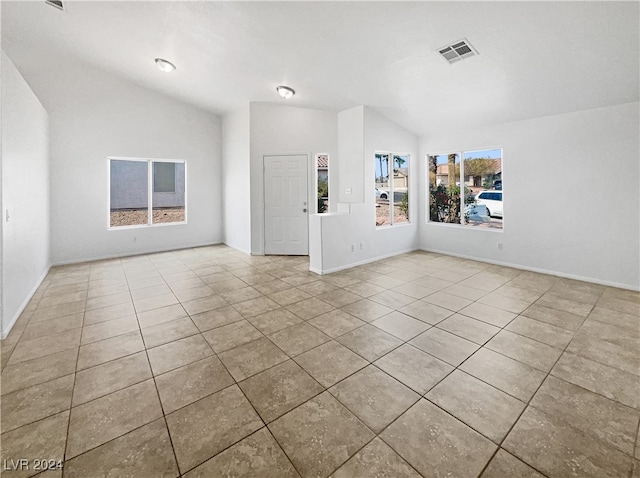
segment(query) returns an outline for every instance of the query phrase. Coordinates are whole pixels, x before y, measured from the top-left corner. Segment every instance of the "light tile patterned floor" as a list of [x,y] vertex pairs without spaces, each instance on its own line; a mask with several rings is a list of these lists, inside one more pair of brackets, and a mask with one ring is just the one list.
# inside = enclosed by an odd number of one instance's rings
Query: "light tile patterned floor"
[[222,245],[53,268],[2,346],[2,458],[5,469],[29,460],[29,470],[5,471],[6,476],[34,476],[35,459],[64,460],[64,467],[46,475],[84,478],[96,476],[173,477],[253,476],[258,477],[416,477],[421,476],[487,477],[640,477],[640,294],[627,291],[423,252],[414,252],[327,276],[311,274],[306,257],[251,257]]

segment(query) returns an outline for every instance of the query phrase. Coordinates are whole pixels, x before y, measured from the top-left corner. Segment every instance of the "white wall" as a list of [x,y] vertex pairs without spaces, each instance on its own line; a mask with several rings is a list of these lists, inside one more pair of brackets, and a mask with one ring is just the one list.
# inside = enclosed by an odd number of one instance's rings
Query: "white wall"
[[[181,248],[222,242],[221,120],[216,116],[163,95],[127,82],[107,72],[67,58],[59,58],[22,46],[16,64],[46,108],[50,119],[52,263],[63,263]],[[108,230],[108,206],[107,156],[187,160],[187,208],[188,224],[113,230]],[[165,81],[172,81],[168,74]]]
[[[496,232],[463,228],[459,226],[425,223],[426,209],[421,210],[421,248],[439,251],[633,289],[640,289],[640,182],[639,109],[638,102],[494,126],[440,138],[422,137],[420,145],[421,177],[425,177],[425,158],[427,153],[501,146],[503,150],[504,231]],[[503,243],[503,249],[498,251],[497,242]],[[426,204],[423,191],[421,204]]]
[[250,114],[249,103],[246,106],[223,117],[222,134],[222,141],[223,145],[222,156],[223,163],[222,170],[222,179],[224,231],[224,242],[228,245],[246,253],[251,253],[251,218],[250,183]]
[[[318,153],[329,153],[329,168],[330,196],[335,190],[336,172],[335,167],[337,155],[337,115],[333,112],[300,108],[269,103],[252,102],[250,106],[251,206],[251,254],[264,254],[264,189],[263,156],[271,154],[307,154],[309,158],[309,193],[310,211],[314,210],[312,203],[316,201],[315,186],[312,181],[313,173],[314,155]],[[330,203],[336,202],[330,199]]]
[[[2,164],[2,234],[2,337],[5,337],[48,271],[50,263],[49,248],[50,239],[49,158],[49,138],[47,113],[9,58],[2,52],[1,64]],[[8,210],[9,220],[5,219]]]
[[[364,127],[362,151],[364,156],[351,155],[338,158],[340,162],[352,162],[351,167],[353,171],[364,166],[364,203],[349,204],[346,209],[349,213],[320,216],[319,223],[314,223],[314,228],[321,230],[321,242],[322,260],[312,260],[313,271],[325,273],[347,268],[355,265],[398,254],[418,248],[419,242],[418,189],[418,138],[366,106],[360,110]],[[406,224],[382,227],[375,227],[375,155],[376,151],[407,153],[410,155],[409,170],[410,181],[409,198],[410,223]],[[343,189],[353,184],[348,178],[348,186],[339,179],[339,187]],[[352,125],[358,122],[351,117],[349,122],[345,123],[350,131]],[[340,171],[349,170],[349,165],[341,164]],[[358,111],[353,109],[348,112]]]
[[365,195],[364,191],[365,187],[364,174],[365,169],[364,136],[364,106],[358,106],[338,113],[338,152],[339,158],[338,165],[339,179],[338,200],[343,203],[363,203]]

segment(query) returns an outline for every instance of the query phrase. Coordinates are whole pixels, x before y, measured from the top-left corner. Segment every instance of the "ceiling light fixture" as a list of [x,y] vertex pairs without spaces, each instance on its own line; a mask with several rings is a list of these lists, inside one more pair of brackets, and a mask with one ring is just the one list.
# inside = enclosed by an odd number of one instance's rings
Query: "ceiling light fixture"
[[175,70],[176,66],[172,63],[164,59],[160,58],[155,58],[155,62],[160,70],[164,72],[170,72]]
[[285,86],[278,86],[276,89],[278,93],[282,98],[287,99],[288,99],[294,96],[295,92],[292,88]]

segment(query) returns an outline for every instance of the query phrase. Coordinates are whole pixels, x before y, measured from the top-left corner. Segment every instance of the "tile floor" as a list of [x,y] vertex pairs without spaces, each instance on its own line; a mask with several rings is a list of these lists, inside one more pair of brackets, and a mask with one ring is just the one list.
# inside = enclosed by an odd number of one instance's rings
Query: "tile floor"
[[[536,477],[545,476],[640,477],[640,294],[616,289],[423,252],[410,253],[327,276],[309,274],[307,257],[250,257],[222,245],[53,268],[2,346],[2,458],[6,476],[36,475],[36,459],[63,460],[63,467],[50,470],[45,476],[211,477],[215,476],[302,477]],[[20,466],[26,458],[29,469],[6,471]]]

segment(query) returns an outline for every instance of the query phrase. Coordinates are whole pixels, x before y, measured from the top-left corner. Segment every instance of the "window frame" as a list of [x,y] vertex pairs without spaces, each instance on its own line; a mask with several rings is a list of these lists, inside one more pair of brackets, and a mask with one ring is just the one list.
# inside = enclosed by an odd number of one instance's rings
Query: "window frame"
[[[388,195],[389,199],[389,224],[375,225],[376,229],[383,229],[393,227],[400,227],[412,224],[412,220],[413,214],[409,214],[409,207],[407,210],[407,222],[394,223],[394,217],[395,197],[393,189],[393,179],[392,181],[395,161],[394,156],[407,157],[407,201],[409,201],[409,193],[411,189],[410,183],[411,167],[410,169],[411,158],[411,154],[407,152],[395,152],[379,150],[374,150],[374,189],[376,188],[375,165],[376,156],[381,155],[388,155],[390,164],[388,173],[391,177],[388,179],[389,185],[389,191]],[[377,198],[374,191],[374,206]]]
[[[475,153],[483,151],[489,151],[500,150],[501,172],[500,180],[504,175],[504,150],[502,146],[487,147],[468,149],[454,149],[425,154],[426,176],[426,200],[425,223],[431,225],[435,225],[438,227],[448,227],[461,228],[467,230],[471,230],[488,231],[496,233],[503,233],[505,226],[503,217],[502,220],[502,228],[488,228],[470,224],[465,220],[462,211],[466,205],[465,190],[466,183],[464,180],[465,176],[464,165],[465,160],[464,155],[467,153]],[[446,156],[451,154],[456,154],[460,156],[460,179],[461,185],[459,195],[460,193],[461,223],[448,223],[432,221],[430,215],[430,207],[429,205],[431,184],[429,175],[430,171],[430,166],[429,157],[445,155]]]
[[[122,157],[118,156],[108,156],[106,161],[107,165],[107,230],[109,231],[134,229],[152,227],[160,227],[184,225],[188,224],[188,199],[187,160],[179,159],[151,158]],[[122,226],[111,226],[111,161],[119,161],[140,162],[147,163],[147,223]],[[179,163],[184,165],[184,221],[159,223],[153,223],[153,204],[154,184],[153,163]],[[157,194],[178,194],[174,189],[174,193],[166,192],[168,193],[161,192]]]

